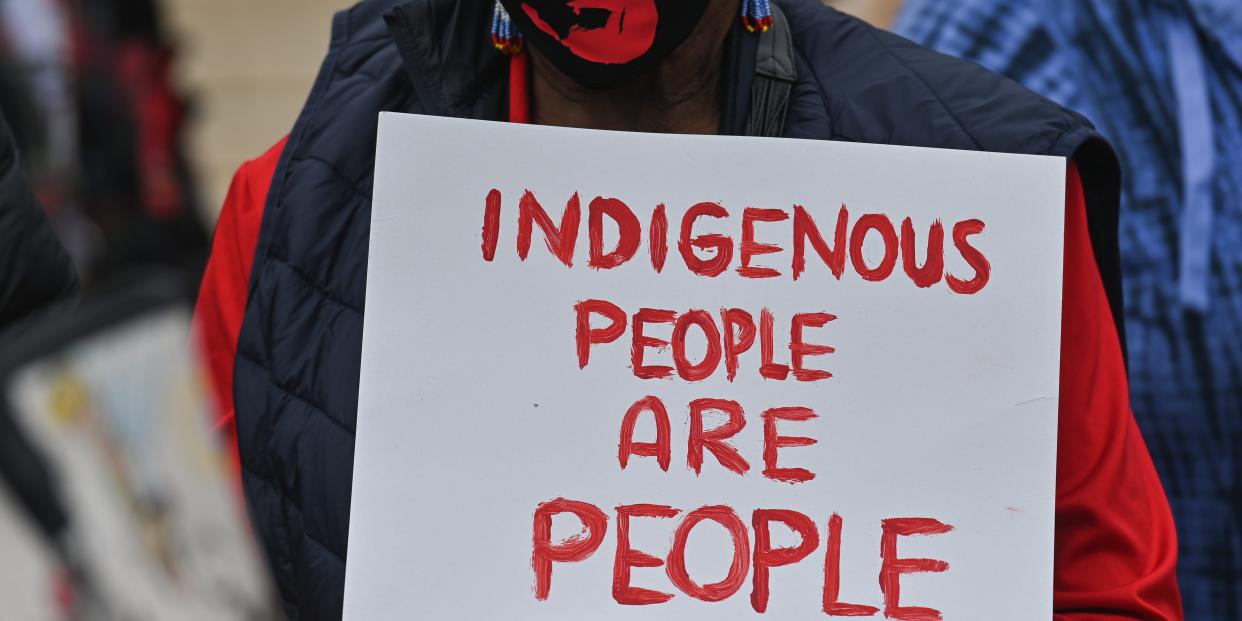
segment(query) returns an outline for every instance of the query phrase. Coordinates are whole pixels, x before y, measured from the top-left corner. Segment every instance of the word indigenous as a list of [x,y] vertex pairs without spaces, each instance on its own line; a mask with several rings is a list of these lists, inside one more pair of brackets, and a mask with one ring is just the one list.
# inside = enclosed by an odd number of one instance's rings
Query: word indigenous
[[[663,568],[671,586],[686,597],[714,603],[735,596],[750,580],[750,606],[760,615],[768,609],[771,569],[803,562],[823,546],[822,611],[830,617],[883,617],[912,621],[932,621],[943,617],[935,608],[905,605],[900,602],[900,577],[905,574],[947,572],[949,563],[935,559],[898,557],[898,537],[949,533],[954,527],[929,517],[896,517],[880,520],[880,587],[883,607],[840,601],[842,516],[827,516],[824,536],[815,519],[795,510],[755,507],[746,521],[730,505],[711,505],[685,510],[662,504],[624,504],[609,513],[589,502],[558,497],[538,504],[533,510],[531,552],[535,597],[542,602],[551,596],[553,564],[582,562],[603,547],[611,522],[615,524],[615,559],[611,579],[613,600],[619,605],[657,605],[671,600],[675,594],[631,585],[632,568]],[[849,266],[864,281],[883,281],[899,271],[920,289],[943,282],[952,293],[968,295],[981,291],[989,282],[991,265],[969,238],[985,231],[982,220],[957,221],[951,228],[952,246],[973,273],[966,278],[945,270],[945,229],[938,220],[917,234],[909,217],[897,225],[887,215],[871,213],[853,219],[843,204],[831,229],[823,229],[804,206],[793,205],[791,210],[747,207],[741,211],[739,242],[727,235],[695,231],[703,219],[725,220],[731,215],[721,203],[700,202],[684,210],[675,239],[671,242],[666,205],[657,205],[646,226],[647,257],[655,274],[664,270],[672,242],[690,273],[714,278],[731,269],[745,279],[779,278],[785,273],[763,258],[785,250],[766,237],[760,242],[758,226],[785,223],[792,258],[788,272],[795,281],[807,273],[809,253],[838,280]],[[629,331],[630,370],[637,379],[699,382],[721,371],[730,383],[737,377],[741,355],[757,345],[761,355],[757,373],[763,380],[817,382],[834,376],[807,359],[834,354],[834,347],[808,341],[807,329],[824,329],[838,317],[823,311],[795,313],[788,318],[788,339],[776,336],[777,319],[770,309],[725,308],[718,311],[639,308],[632,315],[608,300],[586,299],[574,305],[571,315],[578,369],[589,367],[593,347],[613,344]],[[700,398],[688,403],[685,467],[700,476],[708,454],[719,467],[739,477],[748,476],[752,465],[733,440],[749,423],[742,404],[728,399]],[[635,458],[650,458],[666,473],[672,462],[674,428],[665,401],[651,394],[635,400],[620,416],[617,445],[606,447],[624,472]],[[642,222],[624,201],[597,195],[587,205],[587,266],[602,271],[634,260],[644,240]],[[556,224],[532,192],[526,190],[517,202],[516,250],[520,261],[528,258],[537,224],[549,253],[567,267],[573,267],[582,214],[579,194],[570,196]],[[759,475],[777,484],[800,485],[817,477],[810,469],[778,464],[781,450],[817,445],[816,438],[781,434],[777,428],[818,418],[809,406],[767,408],[758,417],[763,428]],[[713,522],[729,534],[732,560],[722,581],[703,585],[689,574],[686,557],[689,537],[702,522]],[[637,519],[678,519],[668,550],[659,556],[634,548],[630,540],[630,522]],[[494,261],[500,238],[503,194],[493,188],[484,201],[481,251],[484,261]],[[582,533],[555,542],[551,526],[556,515],[580,521]],[[799,537],[798,545],[773,546],[770,526],[776,522]],[[655,441],[637,441],[634,436],[638,420],[646,415],[654,421]],[[687,346],[687,334],[698,332],[707,344],[696,361]],[[868,257],[863,250],[869,236],[880,240],[883,253]],[[707,428],[707,413],[723,414],[725,422]],[[788,343],[787,364],[776,351],[776,342]],[[662,324],[670,338],[658,338],[649,331]],[[605,221],[610,221],[613,240],[605,244]]]
[[[736,272],[742,277],[759,279],[783,276],[777,267],[756,264],[765,255],[782,252],[782,246],[758,240],[757,224],[773,225],[791,220],[791,277],[797,281],[807,270],[808,247],[838,281],[848,265],[865,281],[882,281],[895,274],[899,258],[903,272],[917,287],[928,288],[944,280],[951,292],[971,295],[985,288],[990,276],[990,262],[967,238],[983,232],[985,225],[980,219],[956,221],[951,232],[953,247],[975,274],[965,279],[945,271],[945,231],[938,219],[929,226],[921,249],[911,218],[904,219],[899,227],[885,214],[867,213],[851,222],[848,207],[842,204],[828,236],[805,207],[793,204],[792,210],[747,207],[742,211],[740,243],[721,233],[695,233],[696,224],[704,219],[727,219],[731,213],[720,203],[700,202],[688,208],[682,215],[675,244],[686,268],[696,275],[713,278],[729,270],[737,253]],[[588,266],[597,269],[612,269],[634,259],[643,240],[641,221],[624,201],[597,195],[587,206]],[[524,261],[530,252],[534,224],[542,230],[548,250],[566,266],[573,267],[581,220],[581,200],[576,192],[569,198],[557,225],[529,189],[518,200],[517,254]],[[647,233],[648,258],[655,273],[663,272],[669,252],[669,220],[665,204],[658,204],[651,215]],[[486,262],[494,260],[499,240],[502,205],[502,193],[494,188],[486,196],[481,251]],[[881,260],[869,266],[863,250],[867,237],[877,237],[884,244]],[[604,250],[605,217],[617,228],[617,239],[610,249]],[[920,249],[924,257],[920,265],[917,254]]]

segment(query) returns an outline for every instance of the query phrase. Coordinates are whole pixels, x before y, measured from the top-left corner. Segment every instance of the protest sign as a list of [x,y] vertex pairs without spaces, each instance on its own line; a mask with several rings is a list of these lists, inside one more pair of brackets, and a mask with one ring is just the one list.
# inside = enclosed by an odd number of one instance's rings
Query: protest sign
[[376,164],[345,604],[345,618],[558,619],[733,619],[843,617],[1041,620],[1050,619],[1065,166],[1064,159],[812,141],[619,133],[382,114]]

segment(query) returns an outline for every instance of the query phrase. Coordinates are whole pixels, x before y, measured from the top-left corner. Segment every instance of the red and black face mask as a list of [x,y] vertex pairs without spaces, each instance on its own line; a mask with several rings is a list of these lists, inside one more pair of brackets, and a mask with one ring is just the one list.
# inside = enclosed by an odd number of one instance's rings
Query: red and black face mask
[[605,88],[629,81],[667,56],[690,35],[707,9],[710,0],[500,0],[510,17],[529,43],[563,73],[583,86]]

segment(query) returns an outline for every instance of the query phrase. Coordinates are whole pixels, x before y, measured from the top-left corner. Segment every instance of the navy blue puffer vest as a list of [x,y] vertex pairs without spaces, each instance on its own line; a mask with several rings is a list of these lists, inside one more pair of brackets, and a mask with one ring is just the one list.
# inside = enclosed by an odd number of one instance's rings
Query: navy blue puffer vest
[[[377,113],[391,111],[485,119],[504,118],[508,64],[492,49],[488,36],[492,2],[485,0],[367,0],[335,17],[330,50],[284,151],[267,198],[235,368],[235,399],[245,492],[284,604],[292,619],[333,619],[341,615],[349,513]],[[977,66],[932,52],[809,0],[775,0],[788,20],[794,73],[781,134],[792,137],[1075,157],[1085,182],[1093,242],[1113,307],[1119,309],[1116,240],[1118,167],[1111,149],[1083,118]],[[755,133],[747,121],[761,38],[738,29],[731,35],[722,131],[736,134]]]

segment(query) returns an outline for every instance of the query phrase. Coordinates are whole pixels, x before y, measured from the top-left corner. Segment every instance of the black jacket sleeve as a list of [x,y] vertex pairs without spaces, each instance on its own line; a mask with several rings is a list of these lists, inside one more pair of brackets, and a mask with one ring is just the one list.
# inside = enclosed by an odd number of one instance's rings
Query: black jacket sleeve
[[54,233],[43,209],[29,188],[21,171],[15,141],[7,123],[0,111],[0,330],[33,311],[75,295],[79,286],[75,269],[68,255]]

